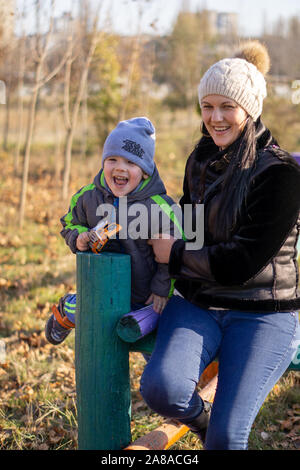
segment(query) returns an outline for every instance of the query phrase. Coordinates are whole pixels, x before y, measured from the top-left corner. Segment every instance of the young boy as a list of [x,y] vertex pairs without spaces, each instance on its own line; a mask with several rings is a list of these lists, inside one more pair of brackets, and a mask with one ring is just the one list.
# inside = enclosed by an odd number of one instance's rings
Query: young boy
[[[161,313],[166,304],[171,291],[171,280],[168,273],[168,265],[155,263],[153,252],[147,241],[155,233],[165,233],[166,217],[170,234],[174,235],[175,228],[172,218],[178,227],[176,216],[166,209],[174,204],[171,198],[166,195],[166,190],[154,162],[155,140],[155,130],[151,122],[147,118],[139,117],[125,121],[121,121],[117,126],[108,136],[104,144],[102,158],[102,168],[94,179],[94,183],[80,189],[72,198],[69,211],[61,220],[63,227],[61,234],[74,254],[77,250],[84,251],[89,250],[90,232],[103,218],[103,208],[112,207],[110,221],[120,223],[120,219],[124,220],[124,209],[126,223],[117,236],[106,243],[104,249],[108,251],[131,254],[131,306],[133,311],[153,302],[153,308],[156,312]],[[45,327],[46,338],[53,344],[60,344],[70,332],[76,308],[76,294],[67,294],[59,300],[57,308],[62,317],[71,319],[71,322],[59,323],[53,314],[49,319]],[[146,209],[148,220],[141,221],[147,233],[145,237],[137,237],[131,233],[130,224],[134,219],[134,204],[140,204],[135,208]],[[153,205],[162,209],[158,226],[153,227]],[[126,205],[122,204],[126,196]]]

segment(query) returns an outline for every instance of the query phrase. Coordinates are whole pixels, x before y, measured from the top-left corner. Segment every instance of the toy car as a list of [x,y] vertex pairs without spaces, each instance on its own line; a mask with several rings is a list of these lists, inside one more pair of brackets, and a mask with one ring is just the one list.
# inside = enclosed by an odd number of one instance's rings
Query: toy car
[[93,253],[100,253],[103,248],[107,242],[111,237],[117,233],[122,229],[121,225],[114,223],[109,223],[107,219],[103,220],[96,227],[89,232],[90,240],[89,244],[91,249]]

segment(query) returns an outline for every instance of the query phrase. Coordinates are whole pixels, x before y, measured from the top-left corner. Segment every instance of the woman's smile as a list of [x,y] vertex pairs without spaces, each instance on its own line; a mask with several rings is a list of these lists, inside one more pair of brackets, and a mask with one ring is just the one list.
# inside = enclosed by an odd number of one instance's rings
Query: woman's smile
[[216,134],[220,136],[224,135],[228,130],[230,130],[231,127],[229,126],[225,126],[221,127],[213,126],[213,129]]
[[226,126],[220,127],[214,126],[215,133],[216,132],[221,133],[226,131],[231,128],[229,127],[231,126]]

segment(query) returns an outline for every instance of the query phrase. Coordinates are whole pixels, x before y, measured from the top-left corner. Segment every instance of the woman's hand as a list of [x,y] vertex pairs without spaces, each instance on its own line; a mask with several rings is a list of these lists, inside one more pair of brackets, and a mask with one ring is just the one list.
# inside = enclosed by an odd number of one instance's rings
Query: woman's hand
[[76,248],[80,251],[87,251],[89,248],[89,242],[90,240],[89,236],[89,232],[83,232],[79,234],[76,241]]
[[168,301],[168,297],[162,297],[155,294],[151,294],[151,295],[147,300],[145,303],[146,303],[146,305],[153,303],[153,308],[156,313],[161,314],[165,307]]
[[162,263],[167,264],[169,261],[171,250],[173,245],[177,239],[171,236],[168,236],[168,238],[164,238],[164,234],[162,234],[157,238],[148,240],[148,244],[152,246],[154,252],[155,258],[155,259],[158,263]]

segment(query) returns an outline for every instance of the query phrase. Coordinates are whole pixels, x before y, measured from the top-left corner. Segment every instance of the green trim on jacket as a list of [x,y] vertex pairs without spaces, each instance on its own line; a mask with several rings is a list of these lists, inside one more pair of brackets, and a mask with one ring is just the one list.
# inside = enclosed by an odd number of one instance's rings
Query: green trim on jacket
[[79,234],[83,232],[88,231],[88,228],[81,225],[73,225],[72,223],[73,217],[72,212],[77,203],[78,200],[80,196],[82,196],[85,192],[93,190],[95,187],[95,185],[96,184],[92,183],[84,187],[77,193],[72,197],[70,205],[70,209],[68,213],[64,218],[64,219],[66,223],[65,229],[69,229],[72,230],[76,229],[77,230]]
[[[155,203],[159,205],[164,212],[168,215],[171,220],[177,227],[181,234],[184,241],[186,241],[186,238],[183,230],[173,210],[172,210],[170,205],[159,195],[153,195],[155,196],[151,196],[151,198]],[[174,291],[175,285],[175,279],[171,277],[171,285],[170,290],[168,296],[169,298],[172,297]]]

